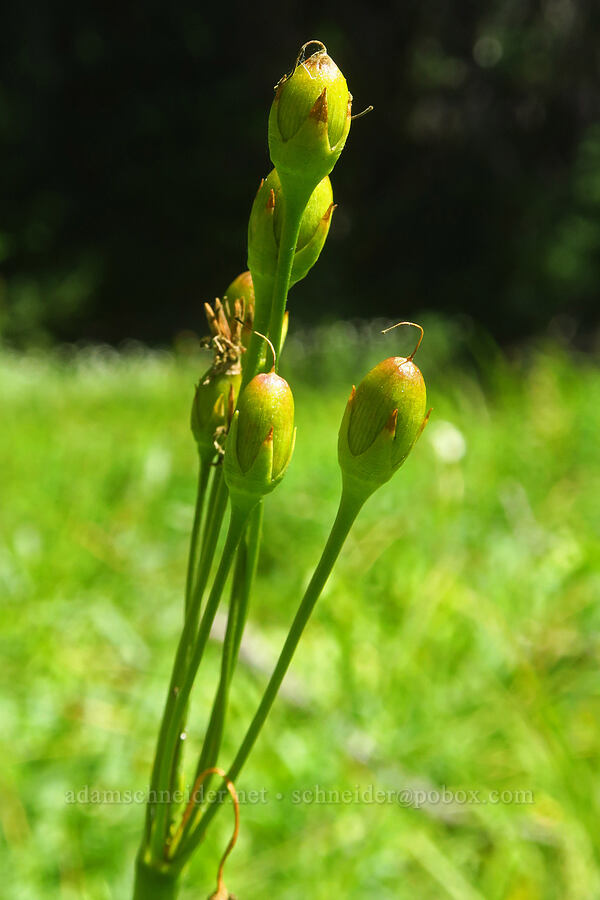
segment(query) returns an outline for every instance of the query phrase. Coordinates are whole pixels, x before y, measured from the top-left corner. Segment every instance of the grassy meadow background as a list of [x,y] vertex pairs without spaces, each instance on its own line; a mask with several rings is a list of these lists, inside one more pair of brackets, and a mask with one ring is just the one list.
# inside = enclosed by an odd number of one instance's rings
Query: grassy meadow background
[[[345,897],[385,900],[588,900],[599,896],[600,595],[600,374],[588,358],[542,340],[508,356],[461,324],[432,319],[417,359],[427,380],[433,419],[404,468],[365,507],[311,622],[272,716],[237,786],[241,791],[262,790],[268,802],[243,805],[241,837],[226,870],[228,887],[243,900]],[[207,362],[191,344],[172,353],[98,348],[35,354],[0,353],[0,584],[2,663],[0,670],[0,894],[4,900],[102,900],[128,898],[143,814],[139,803],[67,803],[69,791],[140,791],[146,787],[160,711],[181,620],[183,583],[196,475],[195,451],[187,423],[194,383]],[[336,432],[350,388],[377,360],[409,347],[413,335],[379,335],[375,324],[341,326],[290,337],[284,369],[296,396],[298,435],[295,457],[283,483],[266,502],[264,544],[241,662],[235,679],[223,761],[230,759],[255,707],[334,516],[340,483],[336,459]],[[187,875],[181,898],[206,897],[214,888],[217,860],[229,836],[232,810],[224,809]],[[195,695],[189,745],[195,749],[214,688],[219,646],[218,626]],[[480,802],[368,803],[369,791],[442,791],[479,791]],[[297,803],[297,793],[317,789],[362,792],[363,802]],[[492,791],[505,792],[506,802],[488,802]]]

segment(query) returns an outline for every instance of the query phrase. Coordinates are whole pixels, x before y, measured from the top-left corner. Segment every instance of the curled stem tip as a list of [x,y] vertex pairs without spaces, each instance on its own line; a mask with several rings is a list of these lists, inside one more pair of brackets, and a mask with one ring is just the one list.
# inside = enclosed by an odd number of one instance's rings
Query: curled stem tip
[[265,335],[258,331],[251,328],[248,324],[244,322],[240,319],[236,317],[236,321],[240,323],[242,327],[250,331],[254,334],[263,339],[269,346],[271,350],[273,357],[273,364],[271,372],[275,370],[277,357],[275,349],[270,339]]
[[370,105],[367,107],[362,111],[361,112],[351,116],[351,120],[353,121],[363,117],[372,112],[374,108],[373,105]]
[[287,80],[293,76],[297,68],[304,63],[306,56],[306,49],[313,45],[318,45],[319,49],[319,52],[327,53],[327,49],[323,42],[316,40],[310,40],[301,46],[292,71],[288,74],[284,74],[280,80],[275,86],[275,91]]
[[306,42],[300,49],[295,65],[294,70],[305,60],[306,56],[306,49],[313,45],[318,45],[321,52],[327,53],[327,49],[323,42],[314,39]]
[[422,326],[417,323],[406,321],[401,321],[381,331],[381,333],[386,334],[390,331],[400,326],[407,325],[419,329],[420,335],[415,347],[411,354],[407,357],[407,361],[411,361],[416,354],[422,341],[424,334],[424,330]]

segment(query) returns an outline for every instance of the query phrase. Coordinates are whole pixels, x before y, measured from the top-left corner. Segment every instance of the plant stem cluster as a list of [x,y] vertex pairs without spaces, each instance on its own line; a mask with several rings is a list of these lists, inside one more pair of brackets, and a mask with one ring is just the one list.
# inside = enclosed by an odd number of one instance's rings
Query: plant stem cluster
[[[216,361],[197,386],[192,413],[192,428],[198,446],[199,476],[186,582],[184,620],[165,703],[150,784],[150,797],[172,796],[181,782],[188,709],[215,617],[230,580],[229,606],[218,682],[193,780],[204,785],[182,810],[169,801],[148,803],[143,838],[137,861],[135,896],[138,900],[176,897],[179,876],[238,778],[265,723],[304,630],[359,511],[369,495],[391,475],[410,450],[422,426],[425,398],[424,385],[411,359],[394,358],[371,372],[350,399],[339,435],[343,488],[336,519],[257,709],[233,759],[219,770],[230,688],[235,673],[260,552],[263,499],[283,478],[293,450],[295,436],[293,396],[287,382],[276,373],[286,329],[286,307],[289,288],[314,266],[327,236],[333,207],[329,175],[345,143],[351,120],[351,98],[343,75],[318,41],[319,49],[307,59],[303,47],[293,71],[278,84],[269,119],[269,148],[275,169],[261,185],[250,214],[248,254],[250,272],[238,277],[228,289],[228,302],[207,309]],[[202,804],[211,777],[225,770],[225,776],[209,803]],[[216,550],[226,517],[228,521],[224,545],[217,563]],[[216,899],[226,898],[221,865]],[[270,342],[274,365],[269,373],[266,344]]]

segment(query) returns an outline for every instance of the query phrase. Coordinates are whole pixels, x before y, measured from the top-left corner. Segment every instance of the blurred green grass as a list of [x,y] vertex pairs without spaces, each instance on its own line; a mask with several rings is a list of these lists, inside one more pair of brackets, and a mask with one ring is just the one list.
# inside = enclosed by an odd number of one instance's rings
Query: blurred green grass
[[[529,348],[510,361],[482,338],[472,339],[465,355],[457,325],[431,322],[420,358],[434,412],[429,428],[404,468],[365,508],[312,620],[271,718],[237,788],[263,790],[269,802],[242,806],[242,838],[227,867],[227,883],[239,897],[315,898],[581,900],[600,896],[598,837],[600,513],[600,375],[590,362],[548,344]],[[182,591],[195,481],[195,456],[187,422],[192,386],[203,365],[189,348],[173,354],[95,348],[45,355],[0,355],[0,577],[2,657],[0,707],[2,897],[8,900],[127,898],[144,809],[136,803],[67,803],[68,792],[145,789],[160,711],[181,618]],[[409,338],[376,336],[376,327],[344,325],[289,339],[286,372],[296,393],[298,432],[296,455],[285,480],[266,503],[264,546],[241,665],[236,680],[223,762],[230,758],[254,708],[334,515],[340,480],[336,463],[336,431],[352,381]],[[189,870],[182,898],[205,896],[212,890],[218,857],[229,834],[231,811],[226,809]],[[189,738],[194,751],[212,694],[219,649],[215,640],[198,689]],[[459,800],[412,805],[370,802],[370,790],[445,790]],[[297,802],[297,793],[317,789],[362,792],[362,802]],[[460,791],[478,791],[481,802],[462,803]],[[500,803],[491,802],[491,791],[506,792]]]

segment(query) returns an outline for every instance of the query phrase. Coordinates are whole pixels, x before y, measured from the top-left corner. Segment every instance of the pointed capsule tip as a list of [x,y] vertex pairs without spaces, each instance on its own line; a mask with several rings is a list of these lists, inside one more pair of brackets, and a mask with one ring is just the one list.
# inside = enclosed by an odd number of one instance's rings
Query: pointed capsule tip
[[283,75],[279,82],[274,86],[275,95],[274,98],[274,103],[279,101],[283,86],[288,79],[288,75]]
[[225,406],[223,394],[220,394],[215,402],[213,409],[214,414],[219,418],[221,418],[224,416]]
[[235,404],[236,396],[234,391],[233,384],[230,385],[228,400],[228,422],[230,423],[233,417],[235,410]]
[[332,202],[325,213],[323,217],[323,221],[326,223],[330,220],[333,214],[338,205]]
[[385,428],[390,434],[395,435],[396,431],[398,415],[398,407],[391,414],[386,423]]
[[310,112],[310,117],[316,119],[317,121],[327,123],[328,115],[327,92],[327,88],[325,87],[322,92],[316,100]]
[[420,427],[417,438],[422,434],[428,423],[433,410],[432,406],[427,412]]

